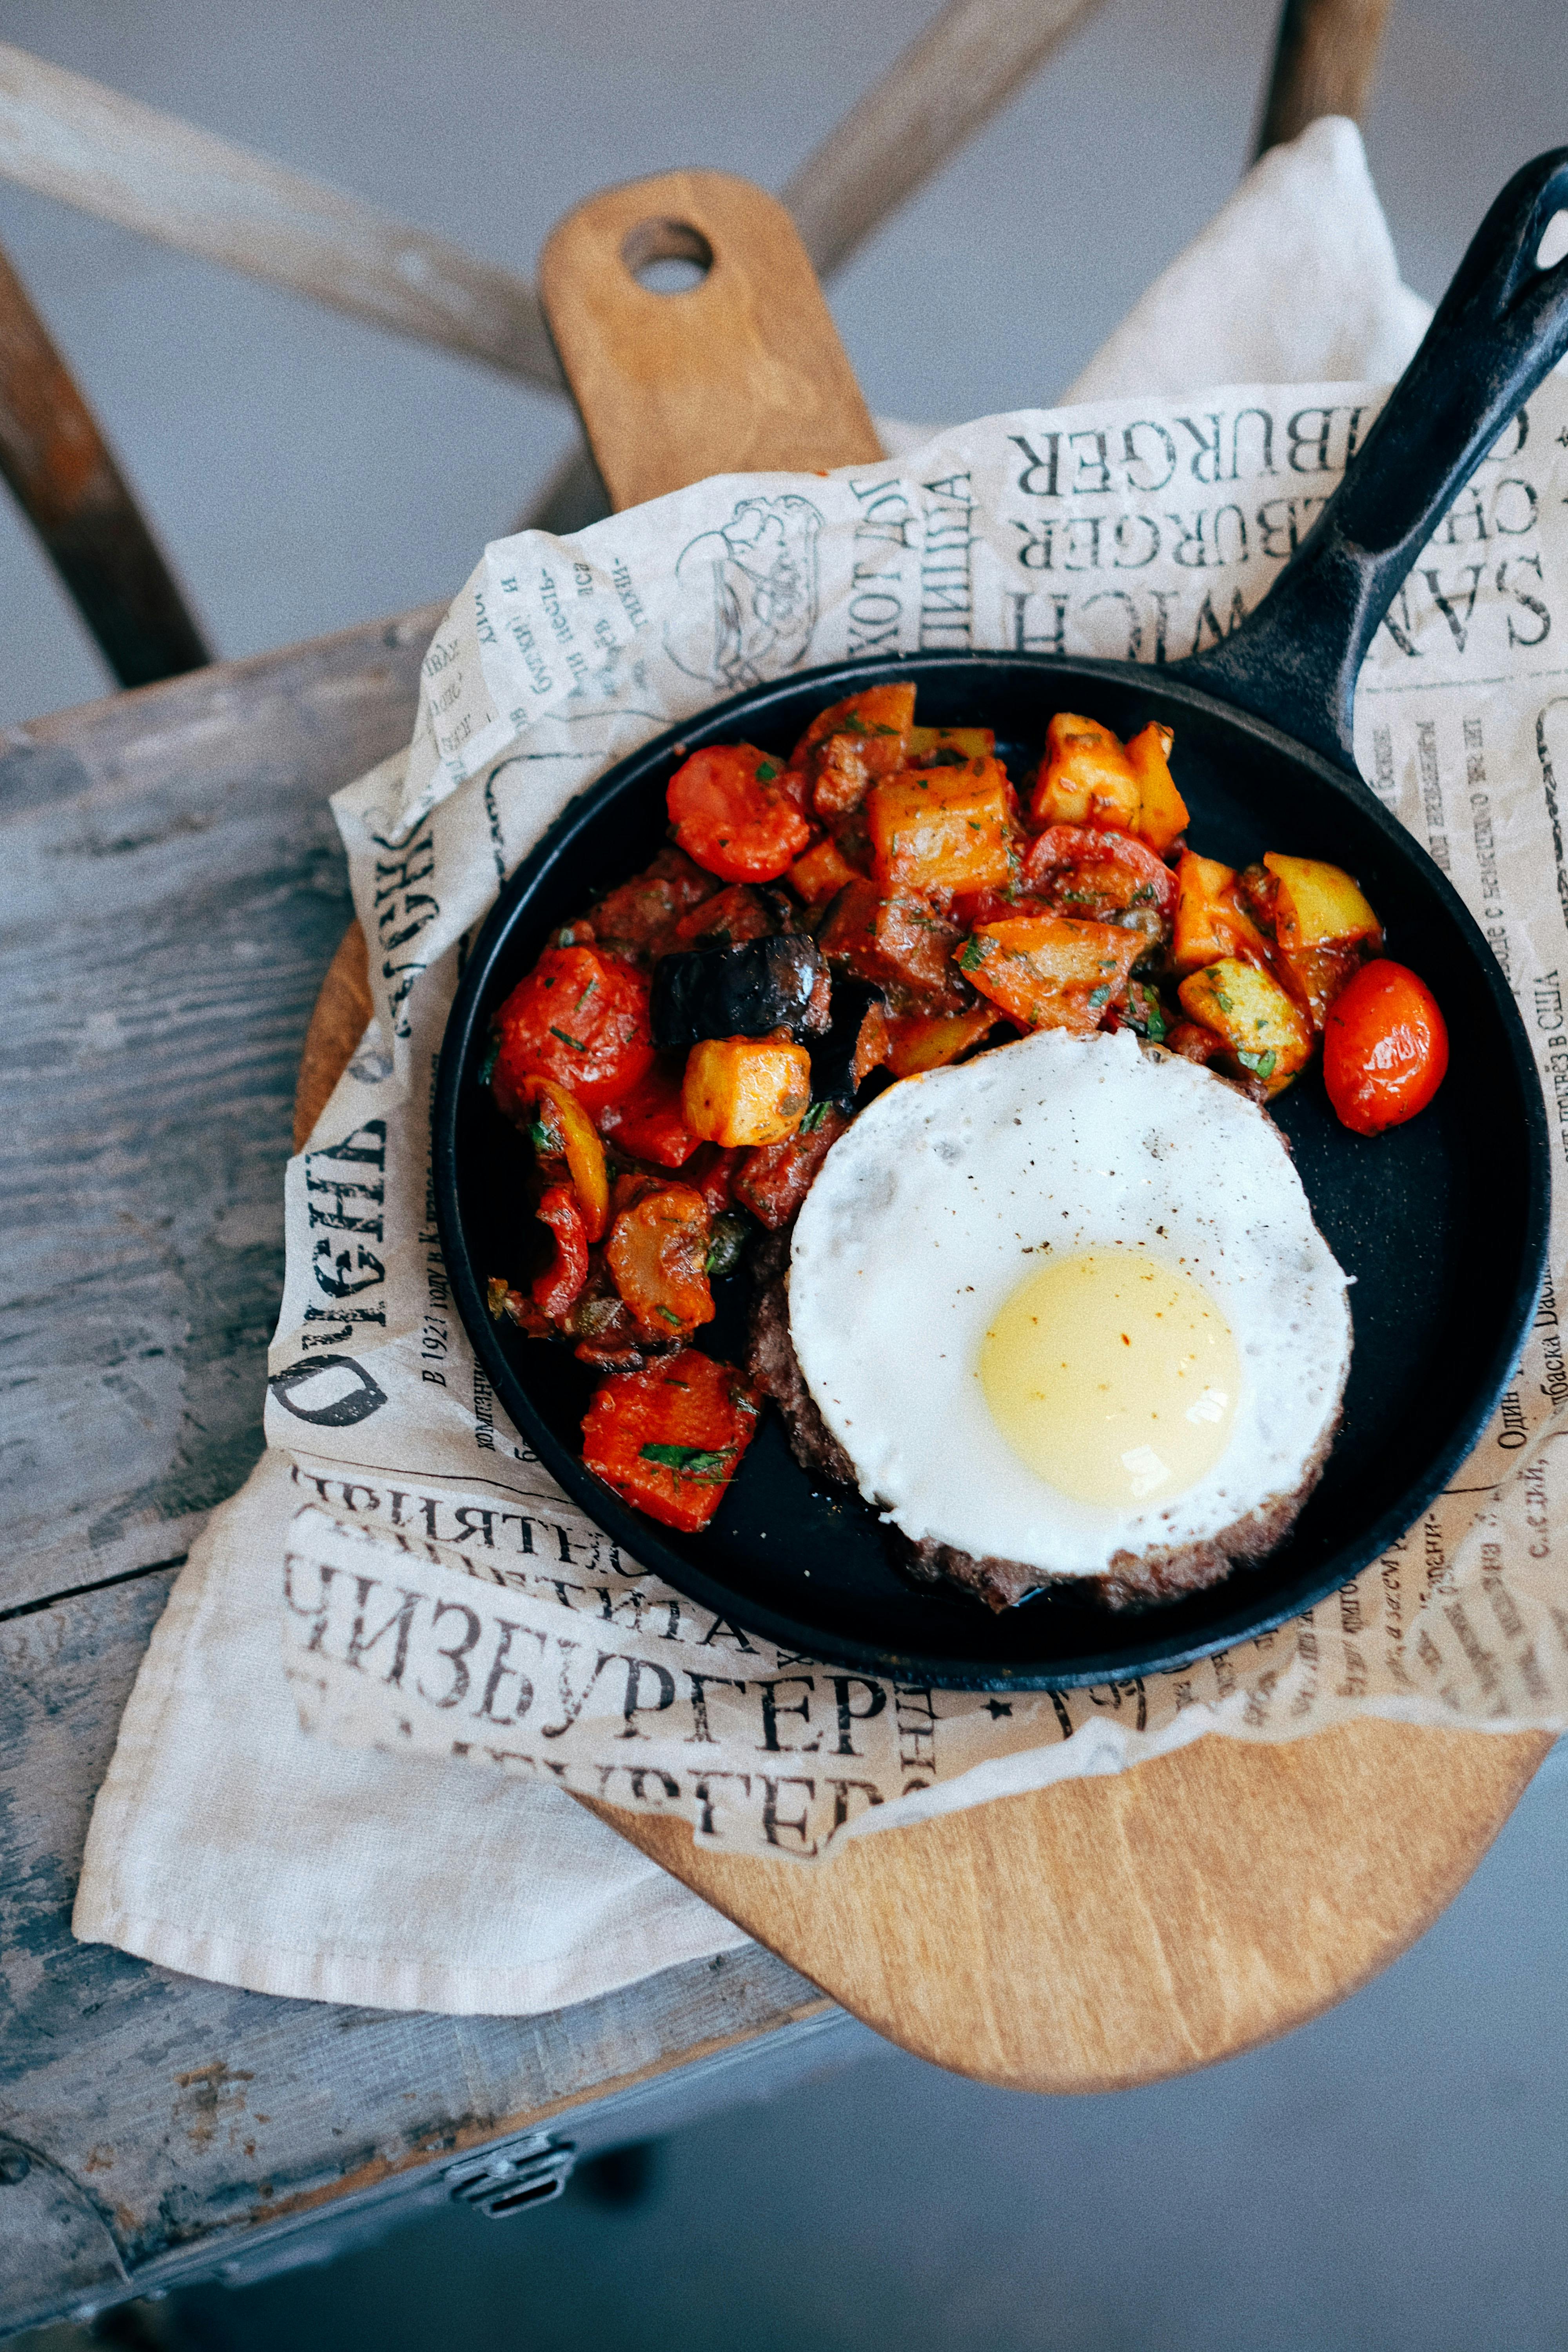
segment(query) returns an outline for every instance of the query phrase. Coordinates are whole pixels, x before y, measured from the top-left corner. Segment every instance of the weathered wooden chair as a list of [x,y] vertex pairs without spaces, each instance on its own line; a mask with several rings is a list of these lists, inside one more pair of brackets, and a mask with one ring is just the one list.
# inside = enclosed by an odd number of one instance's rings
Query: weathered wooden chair
[[[341,193],[17,50],[0,44],[0,175],[186,251],[214,259],[395,331],[437,344],[540,386],[564,388],[535,293],[525,281]],[[116,677],[127,688],[186,671],[211,658],[177,583],[94,417],[15,272],[0,254],[0,467]],[[797,172],[783,194],[819,276],[828,278],[1012,96],[1096,6],[1100,0],[953,0]],[[1321,113],[1361,115],[1369,97],[1389,0],[1285,0],[1270,78],[1262,103],[1256,152],[1289,139]],[[528,519],[567,529],[605,509],[586,458],[578,452],[537,491]]]

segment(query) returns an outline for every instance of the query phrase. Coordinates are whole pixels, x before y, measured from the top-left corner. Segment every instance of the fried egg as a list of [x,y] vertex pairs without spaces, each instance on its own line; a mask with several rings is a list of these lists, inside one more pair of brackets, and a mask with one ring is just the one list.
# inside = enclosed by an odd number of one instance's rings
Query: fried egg
[[1321,1470],[1338,1417],[1352,1341],[1346,1277],[1318,1230],[1283,1137],[1261,1108],[1207,1071],[1173,1055],[1142,1050],[1129,1031],[1082,1038],[1046,1030],[964,1064],[897,1084],[876,1099],[828,1154],[802,1208],[793,1238],[789,1286],[790,1330],[805,1382],[868,1499],[909,1538],[1037,1570],[1039,1580],[1102,1576],[1117,1566],[1207,1546],[1255,1558],[1282,1536]]

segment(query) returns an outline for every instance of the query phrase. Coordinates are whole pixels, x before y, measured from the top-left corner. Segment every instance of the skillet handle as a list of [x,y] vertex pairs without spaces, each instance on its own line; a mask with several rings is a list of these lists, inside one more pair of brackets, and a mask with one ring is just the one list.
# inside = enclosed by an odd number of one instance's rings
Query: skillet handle
[[1568,348],[1568,257],[1542,270],[1534,259],[1549,220],[1568,204],[1568,147],[1542,154],[1515,174],[1489,211],[1415,354],[1338,488],[1259,606],[1224,644],[1182,666],[1225,699],[1272,722],[1353,772],[1352,717],[1356,677],[1376,629],[1436,525],[1510,419]]

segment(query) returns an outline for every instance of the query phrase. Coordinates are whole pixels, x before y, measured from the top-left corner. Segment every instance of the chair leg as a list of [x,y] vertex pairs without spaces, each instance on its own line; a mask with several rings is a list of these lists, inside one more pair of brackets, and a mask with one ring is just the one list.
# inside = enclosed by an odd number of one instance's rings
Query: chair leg
[[1285,0],[1255,149],[1255,160],[1274,146],[1292,140],[1313,121],[1328,114],[1342,114],[1361,121],[1370,100],[1391,0]]
[[205,666],[212,656],[88,406],[13,268],[0,253],[0,470],[32,525],[121,686],[136,687]]

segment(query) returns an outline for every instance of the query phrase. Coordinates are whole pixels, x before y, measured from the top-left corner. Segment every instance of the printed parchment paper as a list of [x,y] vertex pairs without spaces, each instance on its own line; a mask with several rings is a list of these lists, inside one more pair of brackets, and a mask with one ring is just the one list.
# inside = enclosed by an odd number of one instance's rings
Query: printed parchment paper
[[[563,540],[529,532],[491,546],[431,644],[414,744],[336,797],[377,1013],[289,1181],[287,1288],[271,1360],[268,1441],[289,1459],[296,1515],[276,1524],[279,1625],[303,1721],[329,1737],[545,1778],[628,1807],[680,1814],[704,1841],[758,1853],[816,1857],[849,1834],[1163,1753],[1205,1733],[1287,1740],[1362,1712],[1451,1727],[1559,1729],[1568,1723],[1568,1498],[1557,1441],[1567,1389],[1556,1291],[1568,1257],[1559,1186],[1548,1281],[1519,1371],[1485,1437],[1442,1502],[1359,1580],[1288,1626],[1177,1675],[1007,1700],[879,1683],[782,1654],[646,1576],[565,1499],[504,1419],[453,1312],[435,1230],[427,1163],[433,1074],[466,940],[542,828],[615,759],[739,688],[839,656],[1015,646],[1165,664],[1218,640],[1258,602],[1338,480],[1387,393],[1345,384],[1242,387],[985,419],[877,467],[713,479]],[[1364,665],[1355,715],[1362,772],[1457,883],[1498,955],[1534,1040],[1559,1149],[1568,1148],[1568,900],[1558,779],[1568,788],[1568,383],[1552,378],[1507,433],[1428,546]]]

